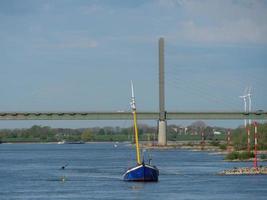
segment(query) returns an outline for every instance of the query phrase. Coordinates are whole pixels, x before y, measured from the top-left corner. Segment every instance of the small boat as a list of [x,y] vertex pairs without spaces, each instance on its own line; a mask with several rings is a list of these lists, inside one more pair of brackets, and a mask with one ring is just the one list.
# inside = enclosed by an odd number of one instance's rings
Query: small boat
[[148,182],[156,182],[158,181],[159,171],[156,166],[152,166],[148,164],[143,163],[141,164],[137,164],[137,166],[133,167],[128,170],[127,170],[123,176],[123,180],[126,181],[131,181]]
[[135,138],[136,150],[136,156],[137,162],[136,166],[132,167],[125,172],[123,176],[123,180],[126,181],[130,181],[149,182],[156,182],[158,181],[159,171],[156,166],[154,166],[150,165],[150,160],[148,164],[145,163],[144,158],[142,162],[140,160],[140,153],[138,137],[138,131],[137,124],[136,109],[134,93],[133,84],[131,81],[131,88],[132,92],[131,105],[133,115],[134,125]]
[[81,141],[69,141],[65,142],[65,144],[85,144],[85,142]]
[[60,141],[56,144],[65,144],[67,142],[64,140]]
[[81,141],[68,141],[62,140],[64,141],[60,141],[56,144],[85,144],[85,142]]

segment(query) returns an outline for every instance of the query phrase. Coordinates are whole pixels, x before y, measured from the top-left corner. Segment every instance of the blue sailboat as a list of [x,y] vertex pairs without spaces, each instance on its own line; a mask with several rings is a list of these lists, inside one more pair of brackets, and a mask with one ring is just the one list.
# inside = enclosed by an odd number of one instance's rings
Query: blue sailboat
[[136,113],[136,109],[133,84],[131,81],[131,88],[132,92],[131,105],[133,115],[134,125],[135,140],[136,148],[136,156],[137,162],[136,166],[132,167],[125,172],[123,176],[123,180],[126,181],[131,181],[150,182],[156,182],[158,181],[159,171],[156,166],[154,166],[150,165],[150,161],[147,165],[144,160],[144,158],[142,162],[140,160],[140,153],[138,137],[137,118]]

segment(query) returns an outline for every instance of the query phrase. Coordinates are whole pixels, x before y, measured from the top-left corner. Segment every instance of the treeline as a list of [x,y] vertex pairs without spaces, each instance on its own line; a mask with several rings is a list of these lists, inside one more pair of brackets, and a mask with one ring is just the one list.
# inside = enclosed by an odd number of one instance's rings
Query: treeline
[[[232,144],[235,150],[246,150],[247,148],[247,133],[246,129],[243,128],[245,127],[239,127],[239,128],[232,130]],[[266,150],[267,148],[267,123],[261,123],[263,124],[258,124],[258,144],[257,149],[262,150]],[[250,141],[251,141],[250,145],[251,149],[254,149],[254,126],[251,126],[250,129]]]
[[[53,128],[46,126],[39,126],[35,125],[27,129],[0,129],[0,141],[5,142],[57,142],[65,140],[66,141],[85,141],[83,142],[92,141],[134,141],[133,127],[122,128],[120,127],[100,127],[76,129],[62,128]],[[174,125],[168,125],[167,130],[167,139],[170,141],[181,141],[199,140],[203,139],[208,141],[212,145],[218,145],[225,149],[226,147],[226,141],[228,129],[219,127],[211,127],[200,121],[197,121],[186,127]],[[231,144],[235,150],[246,150],[247,146],[247,133],[243,126],[235,129],[231,129]],[[145,141],[157,141],[157,127],[150,126],[143,124],[139,124],[139,139]],[[258,149],[267,149],[267,123],[263,123],[258,125]],[[251,149],[254,149],[254,128],[251,126]]]
[[[35,125],[28,129],[4,129],[0,130],[0,141],[3,142],[49,142],[70,141],[85,141],[83,142],[92,141],[133,141],[133,127],[124,128],[116,127],[105,127],[101,128],[101,127],[75,129],[63,128],[53,128],[46,126],[39,126]],[[145,125],[140,125],[139,130],[139,136],[140,140],[151,140],[155,139],[156,128]]]
[[[39,126],[35,125],[28,129],[4,129],[0,130],[0,141],[5,142],[57,142],[65,140],[66,141],[130,141],[134,141],[133,127],[124,128],[118,127],[100,127],[75,129],[63,128],[53,128],[46,126]],[[205,139],[211,140],[215,138],[223,141],[225,137],[223,135],[215,137],[213,131],[215,129],[220,131],[220,128],[206,126],[200,122],[196,122],[191,125],[187,127],[183,127],[174,125],[169,125],[167,128],[167,138],[169,141],[190,140],[201,140],[201,133],[204,132]],[[139,140],[148,141],[157,141],[157,127],[150,126],[143,124],[139,124],[138,128],[139,132]]]

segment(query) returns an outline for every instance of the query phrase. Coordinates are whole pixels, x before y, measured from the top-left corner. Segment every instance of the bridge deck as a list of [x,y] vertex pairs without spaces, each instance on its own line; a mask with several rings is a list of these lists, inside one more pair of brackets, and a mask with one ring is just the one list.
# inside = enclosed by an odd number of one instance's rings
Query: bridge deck
[[[132,116],[131,112],[0,112],[0,120],[131,120]],[[195,120],[199,119],[206,120],[235,120],[250,119],[254,120],[258,119],[259,120],[267,120],[267,112],[252,112],[248,113],[240,112],[166,112],[166,120]],[[147,120],[159,120],[159,112],[138,112],[138,119]]]

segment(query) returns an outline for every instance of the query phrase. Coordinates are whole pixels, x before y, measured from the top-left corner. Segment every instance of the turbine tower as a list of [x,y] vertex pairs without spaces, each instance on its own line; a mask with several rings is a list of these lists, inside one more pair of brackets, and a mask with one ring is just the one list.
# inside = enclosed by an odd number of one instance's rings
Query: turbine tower
[[[248,96],[244,95],[242,96],[238,96],[243,99],[244,105],[244,110],[246,114],[247,111],[247,104],[246,97]],[[247,121],[245,118],[244,120],[244,125],[245,129],[247,125]]]
[[[252,94],[251,93],[252,88],[251,85],[248,89],[247,95],[248,99],[248,108],[249,114],[252,110],[252,105],[251,98]],[[249,125],[251,125],[251,119],[249,119]]]
[[[244,95],[240,96],[239,97],[243,99],[244,105],[244,110],[245,112],[249,112],[250,113],[252,109],[252,102],[251,98],[252,94],[251,93],[252,87],[250,86],[251,87],[246,87],[244,93]],[[246,128],[247,124],[247,121],[248,120],[244,119],[244,125]],[[249,125],[251,125],[251,119],[249,119]],[[248,100],[248,105],[247,102],[247,98]]]

